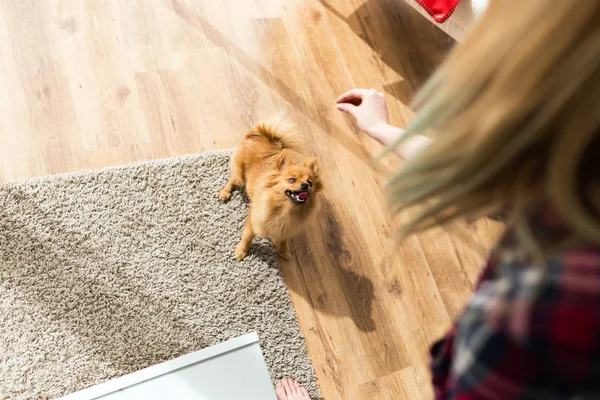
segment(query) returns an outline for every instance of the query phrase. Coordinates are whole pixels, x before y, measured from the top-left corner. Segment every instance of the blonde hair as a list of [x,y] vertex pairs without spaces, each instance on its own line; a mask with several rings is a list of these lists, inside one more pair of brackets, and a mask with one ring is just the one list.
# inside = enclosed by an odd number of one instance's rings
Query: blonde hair
[[436,138],[428,148],[411,161],[406,163],[391,180],[389,187],[393,209],[416,205],[425,205],[419,215],[404,227],[403,233],[411,233],[463,217],[476,217],[501,208],[509,209],[517,230],[523,240],[531,242],[527,221],[531,208],[547,200],[556,208],[569,227],[573,237],[596,243],[600,243],[600,221],[590,201],[592,184],[599,179],[600,99],[600,0],[497,0],[491,2],[487,13],[463,44],[457,47],[414,99],[416,115],[397,144],[417,133],[435,131]]

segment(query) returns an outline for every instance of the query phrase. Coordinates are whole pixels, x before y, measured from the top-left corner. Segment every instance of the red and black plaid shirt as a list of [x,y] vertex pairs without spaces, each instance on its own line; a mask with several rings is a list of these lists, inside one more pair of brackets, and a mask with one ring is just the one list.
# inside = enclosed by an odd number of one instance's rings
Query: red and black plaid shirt
[[[466,308],[443,339],[434,344],[431,350],[433,381],[436,399],[472,400],[478,399],[600,399],[600,248],[593,246],[582,246],[548,258],[544,264],[537,264],[525,253],[510,230],[492,252]],[[544,239],[561,231],[562,227],[555,213],[548,208],[534,219],[532,225],[536,237]]]

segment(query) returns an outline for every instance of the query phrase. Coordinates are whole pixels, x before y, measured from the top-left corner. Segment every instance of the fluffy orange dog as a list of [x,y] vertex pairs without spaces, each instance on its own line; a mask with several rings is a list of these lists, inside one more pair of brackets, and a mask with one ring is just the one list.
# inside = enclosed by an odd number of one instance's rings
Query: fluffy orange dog
[[235,257],[239,260],[246,258],[254,236],[267,237],[272,240],[280,257],[289,260],[288,240],[302,231],[309,219],[314,216],[319,206],[319,198],[317,194],[322,188],[316,158],[305,158],[302,143],[294,126],[282,118],[270,122],[259,124],[247,132],[245,137],[234,151],[231,158],[231,175],[227,184],[219,191],[219,197],[225,201],[229,199],[234,186],[245,186],[245,190],[250,200],[250,208],[242,234],[242,238],[235,250]]

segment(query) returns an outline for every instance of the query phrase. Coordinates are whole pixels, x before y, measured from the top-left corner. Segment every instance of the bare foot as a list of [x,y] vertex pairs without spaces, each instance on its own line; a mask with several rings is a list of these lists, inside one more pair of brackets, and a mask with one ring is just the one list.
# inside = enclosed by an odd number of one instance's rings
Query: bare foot
[[279,400],[311,400],[306,389],[299,385],[297,381],[286,379],[284,379],[279,383],[275,386],[277,398]]

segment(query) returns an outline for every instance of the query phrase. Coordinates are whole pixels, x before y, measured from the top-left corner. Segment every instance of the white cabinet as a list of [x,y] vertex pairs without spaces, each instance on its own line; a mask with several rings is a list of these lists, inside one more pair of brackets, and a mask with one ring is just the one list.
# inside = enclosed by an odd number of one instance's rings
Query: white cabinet
[[184,400],[276,400],[274,389],[261,351],[256,333],[251,333],[210,347],[100,384],[63,397],[58,400],[167,400],[171,399]]

